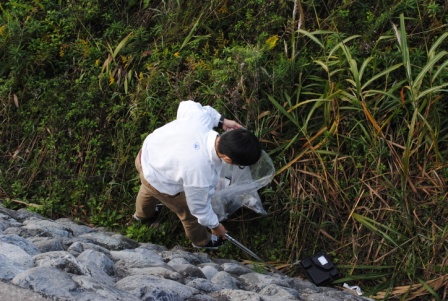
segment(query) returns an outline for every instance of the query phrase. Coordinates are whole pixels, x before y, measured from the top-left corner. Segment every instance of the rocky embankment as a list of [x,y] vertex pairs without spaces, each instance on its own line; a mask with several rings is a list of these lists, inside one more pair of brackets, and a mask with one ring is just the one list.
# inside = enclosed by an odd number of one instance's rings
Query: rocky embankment
[[39,215],[23,209],[16,211],[4,208],[0,204],[0,278],[1,282],[35,292],[49,300],[77,300],[81,301],[118,300],[206,301],[211,300],[225,301],[230,300],[269,301],[301,300],[308,301],[348,301],[369,300],[345,291],[327,287],[318,287],[306,280],[284,276],[277,273],[260,273],[253,271],[250,267],[231,260],[212,259],[207,253],[192,253],[179,248],[168,249],[163,246],[146,243],[138,243],[118,234],[77,224],[69,219],[50,220]]

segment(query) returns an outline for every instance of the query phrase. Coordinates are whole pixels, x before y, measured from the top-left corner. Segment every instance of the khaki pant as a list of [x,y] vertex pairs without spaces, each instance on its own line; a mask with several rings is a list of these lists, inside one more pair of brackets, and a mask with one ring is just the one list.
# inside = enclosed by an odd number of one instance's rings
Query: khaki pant
[[205,246],[210,241],[211,235],[207,228],[199,224],[197,218],[190,213],[186,200],[184,191],[174,196],[162,193],[161,193],[156,189],[144,178],[140,160],[141,150],[135,160],[135,165],[140,177],[141,185],[136,198],[136,210],[135,215],[141,219],[146,219],[154,216],[157,203],[160,202],[176,214],[182,223],[186,235],[195,246]]

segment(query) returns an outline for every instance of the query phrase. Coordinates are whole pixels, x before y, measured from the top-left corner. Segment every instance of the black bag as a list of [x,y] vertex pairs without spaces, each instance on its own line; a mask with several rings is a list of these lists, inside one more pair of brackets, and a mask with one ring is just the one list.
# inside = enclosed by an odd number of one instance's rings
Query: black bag
[[325,285],[337,279],[341,278],[341,275],[336,267],[334,266],[329,257],[325,252],[320,252],[312,256],[301,261],[300,265],[304,268],[307,278],[316,285]]

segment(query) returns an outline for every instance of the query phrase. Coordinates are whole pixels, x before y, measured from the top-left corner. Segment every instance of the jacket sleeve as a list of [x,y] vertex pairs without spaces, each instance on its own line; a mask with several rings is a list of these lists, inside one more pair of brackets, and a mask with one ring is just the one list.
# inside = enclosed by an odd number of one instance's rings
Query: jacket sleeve
[[219,221],[217,216],[212,209],[211,200],[209,193],[209,187],[184,187],[185,194],[186,196],[187,204],[192,215],[198,218],[198,223],[206,227],[211,228],[215,228],[219,225]]
[[219,120],[222,115],[210,106],[203,106],[199,103],[191,100],[186,101],[182,101],[179,105],[177,113],[177,119],[188,119],[192,122],[200,122],[204,126],[211,129],[214,127],[218,126]]

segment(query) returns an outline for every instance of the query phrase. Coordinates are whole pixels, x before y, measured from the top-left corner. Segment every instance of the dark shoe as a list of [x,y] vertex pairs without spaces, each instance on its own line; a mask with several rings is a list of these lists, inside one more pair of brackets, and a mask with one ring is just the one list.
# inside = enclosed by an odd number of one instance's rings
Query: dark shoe
[[216,250],[221,246],[224,244],[224,240],[212,234],[211,236],[211,240],[209,241],[207,245],[203,246],[198,246],[192,243],[193,247],[201,249]]
[[156,217],[155,216],[147,219],[143,219],[138,217],[138,216],[134,214],[132,217],[134,221],[142,224],[146,224],[150,223],[156,219]]
[[153,223],[158,217],[159,216],[163,206],[163,204],[157,204],[155,209],[155,213],[153,217],[145,219],[138,217],[135,213],[132,217],[131,221],[127,223],[128,226],[132,225],[134,223],[138,223],[142,225],[148,225]]

